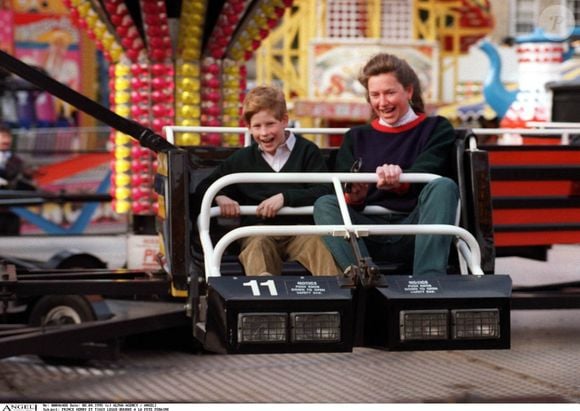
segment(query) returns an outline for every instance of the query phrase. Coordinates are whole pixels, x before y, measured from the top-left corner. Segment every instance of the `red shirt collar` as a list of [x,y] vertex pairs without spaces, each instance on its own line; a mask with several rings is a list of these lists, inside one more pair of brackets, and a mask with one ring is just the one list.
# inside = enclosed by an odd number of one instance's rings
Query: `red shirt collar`
[[388,133],[397,133],[409,130],[415,127],[427,118],[426,113],[421,113],[416,119],[406,124],[396,127],[391,127],[385,126],[380,123],[378,118],[371,121],[371,125],[375,130]]

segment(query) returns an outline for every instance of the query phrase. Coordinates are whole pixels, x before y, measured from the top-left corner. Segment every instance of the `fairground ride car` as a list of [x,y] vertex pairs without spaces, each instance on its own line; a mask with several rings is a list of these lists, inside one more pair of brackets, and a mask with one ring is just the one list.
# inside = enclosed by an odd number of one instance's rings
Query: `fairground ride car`
[[[160,203],[158,215],[165,269],[161,272],[80,270],[56,277],[39,273],[32,283],[9,267],[3,270],[0,285],[2,300],[7,301],[21,294],[83,294],[160,296],[182,301],[168,310],[141,317],[133,324],[130,318],[114,314],[111,319],[71,325],[45,326],[40,330],[10,329],[0,341],[3,356],[50,350],[51,354],[60,354],[79,345],[188,322],[195,339],[207,350],[222,353],[249,353],[351,351],[354,346],[367,346],[393,350],[472,349],[509,348],[511,281],[508,275],[493,275],[493,233],[491,229],[487,153],[476,149],[472,133],[457,130],[455,153],[456,176],[461,192],[461,218],[457,226],[361,226],[352,224],[343,208],[344,224],[335,226],[240,227],[230,231],[214,246],[210,236],[211,200],[221,186],[246,181],[285,183],[280,175],[260,174],[231,175],[219,180],[206,192],[200,216],[190,217],[189,198],[192,183],[205,163],[212,163],[228,149],[186,149],[178,147],[136,122],[123,118],[1,51],[0,65],[135,139],[157,153],[159,163],[155,184]],[[361,257],[351,276],[323,277],[291,275],[269,278],[243,276],[240,270],[222,276],[222,256],[230,243],[243,236],[265,234],[289,235],[301,233],[339,235],[352,240],[358,236],[382,234],[426,235],[441,234],[454,236],[457,253],[449,275],[436,278],[418,278],[396,268],[385,267],[379,276],[371,272],[367,261]],[[373,182],[374,175],[362,173],[322,173],[313,175],[285,174],[284,181],[331,182],[340,195],[343,182]],[[434,175],[404,175],[405,182],[427,182]],[[304,213],[310,210],[283,210],[288,213]],[[195,259],[198,251],[203,253],[200,262]],[[198,234],[202,248],[196,247]]]

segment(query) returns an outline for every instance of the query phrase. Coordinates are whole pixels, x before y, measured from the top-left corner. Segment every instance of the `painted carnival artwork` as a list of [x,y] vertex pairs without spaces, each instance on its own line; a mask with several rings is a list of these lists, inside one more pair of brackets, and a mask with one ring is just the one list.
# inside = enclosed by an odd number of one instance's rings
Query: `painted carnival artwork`
[[320,98],[338,100],[364,99],[364,88],[356,81],[361,67],[371,56],[380,52],[392,53],[408,61],[411,66],[416,70],[420,78],[426,101],[431,101],[437,96],[438,57],[438,47],[435,43],[427,42],[419,42],[389,43],[373,40],[362,40],[346,41],[314,41],[311,47],[310,70],[311,87],[310,94],[311,98]]

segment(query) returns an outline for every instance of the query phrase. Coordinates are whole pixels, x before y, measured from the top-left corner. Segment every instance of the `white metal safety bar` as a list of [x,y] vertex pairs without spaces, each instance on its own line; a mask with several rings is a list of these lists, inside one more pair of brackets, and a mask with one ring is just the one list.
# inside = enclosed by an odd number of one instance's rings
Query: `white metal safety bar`
[[580,128],[575,128],[571,127],[569,128],[536,128],[532,129],[528,128],[476,128],[472,129],[472,130],[475,135],[504,135],[508,134],[515,135],[521,135],[522,137],[547,136],[560,136],[560,145],[568,145],[570,140],[569,139],[570,135],[575,134],[580,134]]
[[[557,123],[527,122],[528,126],[537,128],[473,128],[472,131],[475,135],[496,135],[515,134],[524,136],[560,136],[562,145],[568,145],[570,135],[580,133],[580,123],[571,123],[561,122]],[[247,127],[220,127],[198,126],[165,126],[163,130],[168,141],[175,144],[175,132],[181,132],[204,133],[243,133],[245,137],[244,145],[247,146],[251,143],[251,135]],[[334,134],[345,134],[350,128],[302,128],[298,127],[286,129],[295,133],[307,135],[312,134],[319,134],[323,135]]]
[[[301,207],[284,207],[278,211],[277,215],[312,215],[314,206],[303,206]],[[396,213],[403,213],[398,211],[389,209],[379,206],[370,205],[365,207],[364,214],[377,215]],[[241,215],[255,215],[257,206],[240,206]],[[217,205],[210,208],[210,218],[216,217],[220,217],[220,209]]]
[[533,121],[529,121],[525,124],[530,127],[541,128],[547,128],[568,129],[580,129],[580,122],[549,122]]
[[[215,215],[216,211],[211,211],[212,201],[221,189],[229,185],[243,183],[291,183],[295,182],[310,183],[332,183],[337,193],[337,198],[344,201],[341,182],[362,183],[376,183],[376,174],[372,173],[237,173],[222,177],[213,183],[204,194],[198,219],[198,225],[201,243],[203,248],[207,276],[220,276],[220,264],[223,253],[229,244],[238,239],[246,236],[265,235],[300,235],[304,234],[325,235],[340,235],[348,238],[351,235],[359,236],[374,235],[404,235],[427,234],[454,235],[468,245],[469,252],[463,246],[460,250],[472,274],[480,275],[484,273],[481,268],[481,255],[479,246],[472,234],[462,228],[451,225],[352,225],[345,203],[341,205],[341,212],[343,217],[344,225],[331,226],[261,226],[241,227],[233,230],[219,240],[214,251],[209,232],[211,215]],[[408,173],[401,175],[401,183],[426,183],[440,176],[427,173]],[[287,206],[280,210],[280,214],[303,214],[312,209],[302,207],[294,211]],[[245,214],[255,214],[256,206],[246,206],[241,210]]]
[[[251,144],[251,135],[247,127],[221,127],[199,126],[164,126],[163,131],[168,141],[173,144],[176,142],[175,133],[183,133],[187,132],[192,133],[219,133],[223,134],[228,133],[234,133],[244,134],[244,146],[247,146]],[[335,134],[345,134],[350,128],[310,128],[292,127],[285,129],[297,134],[310,135],[314,134],[315,135],[320,134],[324,135]]]
[[[210,257],[210,267],[209,276],[220,276],[220,265],[223,254],[229,245],[235,241],[245,237],[266,235],[273,236],[314,235],[345,236],[350,235],[344,225],[325,225],[311,226],[289,225],[265,226],[247,226],[234,229],[225,234],[217,243]],[[366,235],[447,235],[458,237],[470,248],[466,256],[466,249],[460,250],[465,258],[470,271],[473,275],[482,275],[480,250],[476,239],[465,229],[451,225],[435,224],[424,225],[402,224],[395,225],[352,225],[350,228]]]

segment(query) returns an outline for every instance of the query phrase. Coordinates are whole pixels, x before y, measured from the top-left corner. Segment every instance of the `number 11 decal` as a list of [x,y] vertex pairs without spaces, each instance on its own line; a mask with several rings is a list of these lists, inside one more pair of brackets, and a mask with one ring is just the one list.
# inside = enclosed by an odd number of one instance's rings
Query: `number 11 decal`
[[275,284],[274,280],[268,280],[260,283],[256,280],[251,280],[241,285],[250,287],[252,292],[253,296],[261,296],[260,287],[267,287],[270,296],[278,296],[278,293]]

